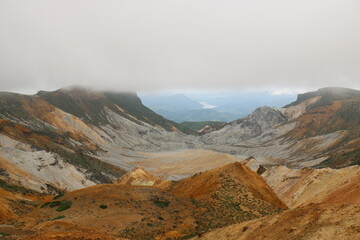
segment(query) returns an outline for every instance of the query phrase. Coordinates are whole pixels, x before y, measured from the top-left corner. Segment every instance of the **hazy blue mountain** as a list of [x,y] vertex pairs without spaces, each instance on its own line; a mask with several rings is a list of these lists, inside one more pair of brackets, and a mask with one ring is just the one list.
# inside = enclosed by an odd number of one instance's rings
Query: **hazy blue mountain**
[[296,100],[296,95],[272,95],[267,92],[236,91],[216,92],[203,91],[205,92],[173,93],[162,93],[155,95],[146,94],[144,93],[139,95],[144,105],[145,105],[157,113],[169,119],[177,122],[192,121],[225,121],[227,122],[235,120],[245,116],[249,114],[260,106],[265,106],[282,107],[288,103]]
[[211,105],[215,105],[217,107],[213,109],[222,112],[231,113],[242,117],[247,115],[254,111],[257,107],[264,106],[278,107],[282,107],[288,103],[295,100],[297,95],[296,94],[276,95],[272,95],[268,92],[241,91],[226,91],[228,92],[196,93],[190,93],[186,95],[190,98],[199,101],[204,101]]
[[224,111],[222,112],[204,107],[204,104],[201,104],[202,101],[196,101],[190,98],[184,94],[176,94],[172,95],[164,94],[154,95],[140,94],[141,99],[144,105],[145,105],[157,113],[169,119],[177,122],[192,121],[226,121],[226,122],[234,120],[242,116],[233,111],[233,113]]

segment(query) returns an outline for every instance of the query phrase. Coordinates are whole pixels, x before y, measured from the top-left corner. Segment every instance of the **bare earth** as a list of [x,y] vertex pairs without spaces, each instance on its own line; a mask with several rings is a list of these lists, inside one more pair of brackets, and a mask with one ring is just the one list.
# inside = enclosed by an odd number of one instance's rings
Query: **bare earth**
[[160,153],[143,153],[148,159],[140,161],[133,162],[134,165],[140,166],[146,169],[151,173],[155,175],[164,179],[174,180],[184,178],[192,175],[196,173],[219,167],[239,160],[235,156],[228,154],[221,153],[209,150],[198,149],[194,150],[189,150],[176,152]]

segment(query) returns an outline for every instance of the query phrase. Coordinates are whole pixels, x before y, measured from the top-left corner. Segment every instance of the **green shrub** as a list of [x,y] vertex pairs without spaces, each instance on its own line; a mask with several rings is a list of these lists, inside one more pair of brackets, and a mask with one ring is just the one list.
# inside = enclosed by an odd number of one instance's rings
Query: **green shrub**
[[11,192],[18,192],[26,194],[36,194],[37,192],[33,190],[27,189],[21,186],[12,185],[7,183],[3,180],[0,179],[0,187]]
[[198,204],[198,201],[194,199],[191,199],[192,204],[194,205]]
[[51,202],[47,202],[43,204],[39,207],[42,208],[43,208],[53,203]]
[[225,200],[231,200],[235,197],[231,196],[227,196],[226,198],[225,196]]
[[10,236],[11,234],[3,232],[0,232],[0,236]]
[[53,201],[55,202],[50,202],[50,207],[53,208],[53,207],[60,206],[62,203],[62,201]]
[[52,207],[50,208],[59,207],[55,210],[59,212],[64,211],[70,208],[71,208],[72,204],[72,201],[68,200],[61,200],[63,201],[59,201],[47,202],[42,205],[41,204],[41,208],[43,208],[47,206],[48,206]]
[[65,195],[63,194],[65,193],[61,193],[59,194],[52,199],[55,200]]
[[98,206],[102,209],[106,209],[108,206],[104,204],[100,204],[102,205]]
[[72,201],[68,200],[64,201],[62,201],[60,206],[56,209],[56,211],[61,212],[66,210],[70,208],[71,208],[72,204]]
[[22,204],[31,206],[36,207],[39,205],[37,204],[29,201],[23,200],[18,200],[18,202]]
[[52,220],[52,221],[64,218],[66,217],[63,215],[60,216],[58,216],[53,219]]
[[159,207],[162,208],[168,207],[170,204],[170,202],[168,201],[154,200],[153,199],[153,203]]

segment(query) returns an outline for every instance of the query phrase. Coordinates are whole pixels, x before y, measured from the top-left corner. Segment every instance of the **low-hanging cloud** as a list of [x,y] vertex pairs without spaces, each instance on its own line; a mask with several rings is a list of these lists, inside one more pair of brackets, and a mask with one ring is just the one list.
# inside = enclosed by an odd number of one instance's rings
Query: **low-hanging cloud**
[[229,0],[225,1],[217,0],[95,0],[42,0],[1,0],[0,5],[0,90],[52,89],[69,85],[81,85],[103,89],[143,91],[183,88],[205,89],[314,88],[326,86],[340,86],[360,88],[360,0],[308,0],[300,1],[278,0]]

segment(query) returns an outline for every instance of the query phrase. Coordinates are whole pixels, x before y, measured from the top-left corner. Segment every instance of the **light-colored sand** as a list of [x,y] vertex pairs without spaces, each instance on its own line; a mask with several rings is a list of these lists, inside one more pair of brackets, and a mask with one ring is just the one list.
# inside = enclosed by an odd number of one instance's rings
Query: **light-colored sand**
[[222,166],[226,164],[234,162],[238,160],[235,156],[228,154],[221,153],[209,150],[198,149],[194,150],[188,150],[176,152],[160,153],[143,153],[149,159],[138,161],[132,162],[136,166],[140,166],[146,169],[151,173],[155,175],[164,179],[174,180],[184,178],[192,175],[198,172],[202,172],[211,169]]

